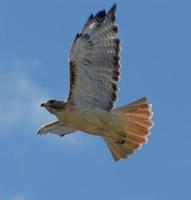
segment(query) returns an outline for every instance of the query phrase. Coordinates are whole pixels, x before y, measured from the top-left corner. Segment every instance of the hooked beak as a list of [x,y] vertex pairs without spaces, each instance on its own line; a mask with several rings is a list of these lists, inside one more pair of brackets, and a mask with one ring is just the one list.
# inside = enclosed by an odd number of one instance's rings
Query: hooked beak
[[45,107],[45,103],[43,103],[39,106],[44,107]]

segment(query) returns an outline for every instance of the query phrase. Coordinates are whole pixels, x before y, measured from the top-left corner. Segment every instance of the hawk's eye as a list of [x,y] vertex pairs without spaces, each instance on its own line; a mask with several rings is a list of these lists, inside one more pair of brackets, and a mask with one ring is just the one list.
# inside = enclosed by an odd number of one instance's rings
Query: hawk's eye
[[50,104],[54,104],[55,102],[55,100],[50,100],[48,101]]

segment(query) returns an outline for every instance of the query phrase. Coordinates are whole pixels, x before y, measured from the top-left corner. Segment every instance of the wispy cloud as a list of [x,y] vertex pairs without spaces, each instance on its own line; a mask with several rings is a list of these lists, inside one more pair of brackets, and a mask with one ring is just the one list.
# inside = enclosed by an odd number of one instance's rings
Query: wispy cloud
[[0,109],[0,127],[8,128],[17,125],[22,124],[29,123],[33,125],[43,119],[47,118],[47,113],[43,112],[43,110],[39,108],[41,102],[49,97],[47,90],[34,82],[30,76],[23,70],[23,66],[37,65],[41,62],[37,60],[31,61],[26,61],[18,60],[2,68],[0,75],[1,84],[0,85],[0,100],[1,104]]
[[[53,121],[54,117],[49,113],[43,109],[40,108],[40,104],[46,100],[51,98],[49,94],[48,88],[43,88],[38,82],[38,84],[33,80],[33,76],[29,75],[30,67],[39,67],[42,62],[37,59],[31,60],[24,60],[20,59],[11,63],[2,65],[0,64],[0,78],[1,82],[0,87],[0,123],[1,133],[4,132],[26,128],[28,129],[32,128],[38,131],[39,127],[48,122]],[[81,137],[77,134],[72,134],[64,138],[64,144],[74,144],[79,143]]]

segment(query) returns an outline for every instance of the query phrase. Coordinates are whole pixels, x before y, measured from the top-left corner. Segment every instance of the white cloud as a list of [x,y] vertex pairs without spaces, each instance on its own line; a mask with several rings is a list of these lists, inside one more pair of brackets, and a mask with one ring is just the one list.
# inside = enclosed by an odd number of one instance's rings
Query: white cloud
[[[2,68],[3,69],[0,74],[0,78],[1,82],[0,87],[0,120],[1,118],[0,125],[1,128],[8,128],[26,123],[29,123],[33,125],[44,119],[48,118],[47,114],[44,110],[40,109],[40,103],[49,97],[47,90],[36,84],[28,74],[21,68],[24,66],[30,66],[31,63],[35,65],[41,63],[36,60],[31,62],[22,61],[20,60],[13,63]],[[28,63],[28,65],[25,64]]]
[[[55,117],[42,108],[40,108],[40,104],[46,100],[51,98],[47,89],[41,87],[41,85],[36,83],[29,74],[30,67],[37,67],[42,63],[36,59],[33,61],[29,61],[20,59],[9,64],[2,66],[0,63],[0,78],[1,82],[0,87],[0,123],[1,133],[9,131],[17,130],[23,127],[29,129],[33,128],[37,132],[40,127],[48,122],[53,121]],[[72,134],[64,138],[64,144],[77,144],[80,140],[80,136],[76,134]]]

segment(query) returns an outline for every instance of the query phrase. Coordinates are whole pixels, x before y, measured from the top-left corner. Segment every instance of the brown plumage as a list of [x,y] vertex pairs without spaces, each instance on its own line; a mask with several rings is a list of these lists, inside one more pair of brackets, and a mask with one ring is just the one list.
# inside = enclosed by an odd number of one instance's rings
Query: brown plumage
[[131,154],[137,149],[147,142],[150,129],[153,125],[151,108],[151,104],[148,103],[146,97],[143,98],[137,101],[118,108],[112,109],[117,98],[117,90],[118,92],[117,82],[120,77],[120,40],[115,36],[118,32],[118,27],[115,21],[116,4],[115,3],[107,13],[104,9],[95,15],[90,15],[82,30],[82,32],[77,34],[72,45],[69,58],[70,76],[70,88],[69,95],[66,102],[62,101],[50,100],[41,105],[57,117],[57,120],[44,126],[39,130],[39,134],[54,133],[61,136],[71,133],[78,130],[82,131],[86,133],[103,137],[104,140],[116,161],[123,158],[127,158]]
[[153,113],[151,111],[151,105],[147,103],[147,98],[145,97],[143,98],[130,104],[128,104],[119,108],[114,109],[113,112],[116,112],[120,114],[119,127],[117,131],[122,131],[125,135],[125,141],[123,144],[119,144],[110,140],[106,139],[107,138],[104,139],[110,150],[113,156],[113,157],[116,161],[122,158],[126,158],[131,154],[133,153],[135,149],[140,148],[143,144],[147,143],[149,132],[153,125],[152,117]]
[[[113,107],[113,103],[117,98],[116,91],[117,93],[117,87],[116,83],[119,79],[120,73],[119,71],[120,65],[119,61],[120,59],[119,55],[120,51],[120,40],[117,38],[115,38],[115,34],[118,32],[118,28],[115,22],[115,18],[116,4],[106,13],[104,9],[95,15],[96,16],[91,15],[87,21],[81,33],[78,33],[72,45],[70,56],[70,68],[71,74],[70,78],[71,86],[70,93],[68,99],[70,101],[75,101],[75,92],[78,93],[78,98],[81,90],[81,101],[77,100],[80,107],[83,107],[83,100],[88,98],[90,99],[89,104],[100,106],[104,109],[109,110]],[[83,84],[87,84],[85,88],[83,88]],[[89,87],[90,88],[86,87],[88,82]],[[75,63],[75,68],[73,64],[73,63]],[[77,87],[73,87],[74,84]],[[72,70],[75,69],[75,72]],[[78,85],[75,83],[78,82]],[[94,85],[97,84],[97,87]]]

